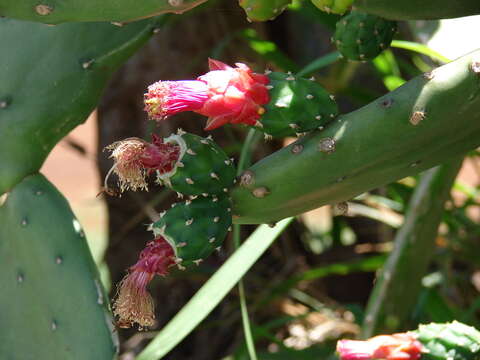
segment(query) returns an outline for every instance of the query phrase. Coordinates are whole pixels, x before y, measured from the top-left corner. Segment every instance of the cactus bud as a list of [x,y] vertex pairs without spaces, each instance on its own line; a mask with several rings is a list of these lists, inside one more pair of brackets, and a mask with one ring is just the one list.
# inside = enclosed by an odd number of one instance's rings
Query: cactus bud
[[130,268],[128,273],[119,285],[118,294],[113,306],[114,313],[118,318],[118,323],[120,327],[130,327],[136,322],[142,327],[153,326],[155,317],[153,300],[146,287],[155,275],[165,276],[168,272],[168,268],[175,264],[174,257],[174,252],[170,244],[161,236],[157,236],[154,241],[149,242],[144,250],[140,254],[138,262]]

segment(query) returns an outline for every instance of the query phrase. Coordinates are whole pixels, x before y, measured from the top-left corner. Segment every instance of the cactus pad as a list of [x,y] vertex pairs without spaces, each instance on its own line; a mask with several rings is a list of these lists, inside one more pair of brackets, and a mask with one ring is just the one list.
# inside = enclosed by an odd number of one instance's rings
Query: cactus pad
[[338,108],[334,99],[322,86],[313,80],[295,77],[291,74],[273,72],[268,75],[270,81],[269,86],[270,101],[265,107],[265,112],[259,121],[262,124],[256,127],[268,135],[274,136],[293,136],[296,134],[307,132],[322,127],[337,116],[338,112]]
[[77,359],[112,359],[116,357],[117,347],[116,333],[112,333],[112,319],[107,308],[108,300],[105,296],[99,277],[80,226],[63,196],[40,174],[28,176],[10,192],[6,201],[0,209],[0,282],[2,286],[0,321],[3,328],[0,338],[0,359],[49,359],[54,360]]
[[336,25],[336,30],[333,39],[340,53],[348,59],[361,61],[366,60],[370,60],[376,57],[384,50],[389,47],[397,28],[396,22],[383,19],[377,16],[354,11],[338,21]]
[[161,219],[153,224],[151,228],[156,236],[162,235],[174,249],[176,260],[179,266],[197,265],[213,252],[217,248],[222,244],[232,223],[231,206],[230,200],[225,197],[198,197],[198,198],[177,204],[162,215]]
[[291,2],[291,0],[240,0],[239,3],[240,5],[245,11],[249,20],[254,21],[264,21],[271,20],[280,15],[283,11]]
[[165,143],[177,143],[180,147],[180,156],[172,171],[163,174],[157,173],[157,181],[166,185],[178,192],[185,195],[218,194],[225,194],[233,184],[236,172],[232,160],[228,158],[224,151],[209,138],[202,138],[193,134],[189,134],[179,131],[177,135],[172,135],[164,140]]
[[353,0],[311,0],[314,5],[321,10],[327,12],[327,13],[344,14],[351,6],[353,2]]
[[414,332],[417,338],[423,345],[426,351],[422,355],[422,360],[476,360],[480,358],[480,332],[474,328],[456,321],[446,324],[439,324],[433,323],[425,325],[420,325],[418,330]]

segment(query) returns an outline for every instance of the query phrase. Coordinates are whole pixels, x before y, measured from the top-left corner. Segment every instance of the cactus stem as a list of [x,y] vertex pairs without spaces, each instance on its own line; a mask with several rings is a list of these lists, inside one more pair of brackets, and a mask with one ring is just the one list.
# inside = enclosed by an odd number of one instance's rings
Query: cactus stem
[[195,156],[196,154],[192,149],[188,149],[187,148],[186,153],[190,155]]
[[213,220],[215,223],[219,222],[220,218],[221,217],[216,216],[218,217],[214,217]]
[[185,180],[187,184],[192,185],[194,184],[194,181],[190,178],[186,178]]
[[255,177],[254,173],[250,170],[248,170],[243,172],[240,178],[240,186],[246,186],[253,185],[255,181]]
[[292,147],[291,152],[294,154],[298,154],[302,152],[304,147],[302,147],[304,146],[300,144],[296,144]]
[[35,12],[39,15],[44,16],[48,15],[52,13],[54,9],[51,6],[43,4],[38,4],[40,5],[35,6]]
[[189,226],[193,223],[194,219],[192,218],[188,220],[184,223],[186,224],[184,225]]
[[409,121],[412,125],[416,126],[417,125],[423,120],[424,120],[426,116],[426,112],[423,110],[416,110],[418,111],[414,111],[410,117]]
[[266,196],[270,193],[269,189],[265,187],[260,187],[255,189],[254,189],[252,193],[253,195],[254,196],[258,198],[262,198]]
[[321,152],[328,153],[326,154],[332,153],[336,150],[335,149],[336,144],[334,139],[329,137],[327,137],[322,139],[321,139],[318,146],[318,150]]

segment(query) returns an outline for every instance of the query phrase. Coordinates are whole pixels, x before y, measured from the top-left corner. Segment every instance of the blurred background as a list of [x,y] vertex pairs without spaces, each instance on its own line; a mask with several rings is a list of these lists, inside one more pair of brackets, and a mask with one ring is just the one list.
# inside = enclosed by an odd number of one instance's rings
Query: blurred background
[[[146,227],[154,216],[177,200],[175,193],[151,184],[149,192],[126,192],[120,197],[98,196],[104,176],[113,163],[101,149],[117,140],[134,136],[150,139],[151,132],[167,137],[179,127],[187,131],[206,136],[203,127],[206,119],[196,114],[181,114],[158,125],[147,119],[143,106],[143,95],[148,85],[158,80],[192,79],[207,71],[207,58],[211,57],[228,63],[245,62],[258,73],[266,69],[295,72],[320,59],[308,74],[313,76],[335,96],[343,113],[356,109],[419,74],[439,65],[433,57],[394,47],[369,63],[348,62],[340,59],[327,66],[320,65],[324,56],[336,52],[330,40],[338,16],[322,13],[307,2],[297,2],[275,20],[264,23],[249,23],[236,1],[211,1],[181,16],[171,16],[168,25],[160,29],[147,45],[124,65],[110,83],[97,110],[81,125],[58,144],[41,170],[68,199],[85,230],[94,257],[100,268],[103,282],[113,295],[127,268],[136,262],[139,253],[151,236]],[[256,348],[260,359],[332,359],[336,338],[358,336],[377,273],[391,251],[419,177],[409,177],[349,201],[347,213],[336,206],[326,206],[299,216],[248,273],[244,279],[246,298]],[[434,247],[429,254],[420,253],[416,256],[432,257],[427,273],[420,275],[422,286],[414,296],[415,304],[401,322],[386,319],[384,327],[397,331],[413,328],[420,322],[459,320],[475,326],[480,326],[480,258],[477,253],[480,242],[480,164],[478,151],[472,151],[465,159],[444,212]],[[157,325],[148,331],[118,330],[122,341],[121,360],[132,359],[168,320],[172,318],[233,251],[232,239],[227,239],[221,251],[208,259],[197,268],[182,272],[173,271],[169,277],[155,280],[150,288],[157,305]],[[165,358],[178,360],[248,359],[241,321],[237,291],[235,288],[202,324]],[[480,33],[480,17],[471,17],[451,20],[403,22],[395,39],[420,43],[452,60],[480,46],[480,38],[466,35]],[[249,129],[228,127],[211,132],[214,139],[231,156],[237,159]],[[253,143],[252,162],[258,161],[294,139],[267,141],[260,140]],[[241,226],[242,239],[246,239],[255,226]],[[391,308],[401,307],[403,298],[389,298]],[[414,279],[404,278],[396,285],[400,288]]]

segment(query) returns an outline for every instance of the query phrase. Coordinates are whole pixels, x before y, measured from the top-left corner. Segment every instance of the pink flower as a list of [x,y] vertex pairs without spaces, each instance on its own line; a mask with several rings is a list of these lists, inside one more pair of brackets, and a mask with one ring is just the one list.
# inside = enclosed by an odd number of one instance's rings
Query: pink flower
[[209,117],[205,129],[211,130],[228,123],[242,123],[248,125],[255,125],[257,121],[266,110],[261,106],[269,102],[269,96],[267,86],[269,80],[267,76],[255,73],[246,65],[242,63],[236,63],[235,69],[217,60],[209,59],[209,67],[211,71],[191,81],[159,81],[149,86],[148,91],[145,95],[145,108],[151,119],[162,120],[169,116],[182,111],[193,111]]
[[121,192],[130,189],[134,190],[141,189],[147,190],[146,176],[151,172],[156,170],[162,173],[168,172],[172,170],[179,156],[180,150],[178,145],[167,143],[163,143],[162,139],[153,134],[152,137],[152,144],[138,138],[130,138],[115,142],[105,148],[113,152],[110,157],[114,158],[114,164],[105,178],[104,188],[107,193],[109,192],[107,184],[107,180],[112,172],[118,176]]
[[138,323],[140,327],[153,326],[155,317],[153,300],[146,288],[149,282],[157,275],[164,276],[168,274],[168,268],[175,264],[175,256],[172,248],[162,236],[158,236],[155,240],[148,243],[146,247],[140,254],[138,262],[130,268],[128,273],[119,285],[118,294],[113,306],[114,313],[118,318],[118,325],[121,327],[131,327],[134,323]]
[[345,340],[338,341],[337,346],[337,351],[340,356],[340,360],[416,360],[420,359],[422,350],[422,344],[414,337],[407,333],[400,333],[391,335],[382,335],[371,338],[365,341]]

